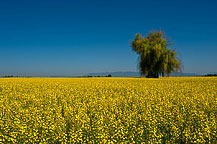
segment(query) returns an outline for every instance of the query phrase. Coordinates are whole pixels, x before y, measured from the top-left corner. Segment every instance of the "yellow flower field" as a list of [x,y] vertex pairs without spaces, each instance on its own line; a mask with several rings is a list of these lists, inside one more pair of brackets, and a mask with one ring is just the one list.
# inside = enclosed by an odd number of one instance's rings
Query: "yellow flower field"
[[0,143],[122,143],[213,143],[217,142],[216,126],[217,118],[217,78],[199,77],[192,77],[190,78],[161,78],[157,79],[135,78],[0,78]]

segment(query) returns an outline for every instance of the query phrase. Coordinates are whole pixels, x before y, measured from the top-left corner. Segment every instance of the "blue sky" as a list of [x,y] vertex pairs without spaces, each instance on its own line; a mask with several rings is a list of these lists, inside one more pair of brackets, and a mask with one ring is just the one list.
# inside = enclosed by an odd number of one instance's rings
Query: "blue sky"
[[131,50],[130,41],[134,39],[135,33],[147,34],[150,30],[164,30],[167,36],[171,38],[175,44],[172,48],[176,48],[181,57],[184,67],[184,72],[197,73],[204,74],[217,71],[217,1],[213,0],[187,0],[105,0],[23,0],[8,0],[6,1],[0,0],[0,50],[1,54],[0,61],[0,75],[36,75],[40,76],[59,75],[80,75],[88,73],[97,72],[137,71],[138,56]]

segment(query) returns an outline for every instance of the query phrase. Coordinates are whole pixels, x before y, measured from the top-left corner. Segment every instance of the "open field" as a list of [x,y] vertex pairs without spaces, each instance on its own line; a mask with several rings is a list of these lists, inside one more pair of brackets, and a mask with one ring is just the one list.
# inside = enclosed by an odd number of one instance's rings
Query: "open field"
[[147,143],[215,143],[217,140],[216,128],[217,110],[217,78],[201,77],[192,77],[190,78],[161,78],[157,79],[135,78],[0,78],[0,143],[41,143],[71,143],[75,142],[82,143],[86,142],[95,143],[108,143],[110,142],[117,143],[121,142],[138,143],[142,142]]

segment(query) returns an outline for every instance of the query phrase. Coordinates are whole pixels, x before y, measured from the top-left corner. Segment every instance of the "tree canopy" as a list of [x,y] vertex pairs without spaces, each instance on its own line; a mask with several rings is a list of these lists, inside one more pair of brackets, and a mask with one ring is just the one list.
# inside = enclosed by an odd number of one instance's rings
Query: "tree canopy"
[[163,37],[165,33],[161,32],[150,32],[147,36],[143,36],[140,34],[136,34],[135,39],[132,41],[131,46],[134,52],[135,51],[139,56],[140,61],[139,63],[139,67],[141,75],[148,77],[155,78],[159,77],[159,75],[163,75],[162,76],[171,74],[173,72],[181,71],[181,61],[176,57],[177,53],[174,49],[167,48],[169,44],[169,41],[165,38]]

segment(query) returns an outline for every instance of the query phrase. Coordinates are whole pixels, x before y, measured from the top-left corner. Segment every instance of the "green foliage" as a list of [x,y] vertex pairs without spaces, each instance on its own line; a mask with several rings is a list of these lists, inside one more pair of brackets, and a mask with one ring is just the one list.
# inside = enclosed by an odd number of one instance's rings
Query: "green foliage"
[[107,77],[112,77],[111,73],[110,75],[109,73]]
[[165,76],[163,75],[168,75],[173,72],[181,71],[181,64],[180,60],[176,58],[176,54],[175,50],[167,48],[168,44],[168,41],[164,38],[163,37],[164,33],[162,32],[150,32],[148,36],[144,37],[140,34],[136,34],[135,38],[132,42],[131,46],[134,52],[135,51],[140,57],[140,61],[139,66],[141,75],[145,75],[147,77],[159,77],[159,75]]

